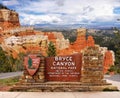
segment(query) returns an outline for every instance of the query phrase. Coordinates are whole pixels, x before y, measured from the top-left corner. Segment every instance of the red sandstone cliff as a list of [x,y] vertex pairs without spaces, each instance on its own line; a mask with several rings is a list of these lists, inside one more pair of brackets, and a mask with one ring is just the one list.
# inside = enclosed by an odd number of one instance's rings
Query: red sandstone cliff
[[17,13],[14,11],[13,11],[6,9],[0,9],[0,26],[1,30],[9,29],[10,28],[19,27],[20,25],[19,21],[19,17],[18,13]]
[[[19,18],[19,14],[14,11],[9,10],[5,9],[1,9],[0,12],[0,32],[1,32],[0,36],[0,40],[2,48],[6,50],[7,52],[11,54],[16,58],[19,53],[21,52],[25,53],[35,51],[41,52],[44,56],[46,56],[46,52],[48,44],[51,40],[53,42],[57,49],[57,54],[60,55],[68,55],[81,52],[83,50],[87,47],[93,47],[95,46],[95,42],[92,36],[88,36],[88,38],[86,38],[86,29],[80,28],[81,29],[77,29],[77,37],[76,41],[72,44],[70,44],[68,39],[66,40],[62,34],[63,33],[53,32],[44,32],[36,31],[31,27],[20,27]],[[110,65],[114,65],[113,56],[110,51],[106,51],[108,52],[105,52],[104,63],[104,72],[105,74],[110,67]]]
[[71,47],[74,51],[79,52],[86,47],[86,29],[77,29],[77,38],[75,42],[71,45]]
[[95,42],[92,36],[88,36],[87,42],[87,46],[90,47],[91,46],[95,46]]
[[114,65],[113,56],[112,52],[111,51],[107,51],[105,52],[104,61],[104,66],[103,64],[104,68],[104,73],[107,73],[109,68],[113,65]]

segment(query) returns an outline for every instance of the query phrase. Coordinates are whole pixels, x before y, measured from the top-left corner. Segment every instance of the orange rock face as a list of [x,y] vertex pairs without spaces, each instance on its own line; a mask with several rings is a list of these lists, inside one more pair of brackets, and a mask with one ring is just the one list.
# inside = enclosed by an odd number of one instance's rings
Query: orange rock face
[[65,55],[72,54],[78,52],[80,52],[87,47],[92,46],[96,45],[95,44],[94,42],[95,42],[92,36],[88,36],[88,39],[86,39],[86,29],[77,29],[77,37],[76,41],[72,44],[71,44],[69,48],[61,50],[59,50],[58,54],[61,55]]
[[4,30],[11,28],[15,28],[20,26],[19,21],[16,23],[12,22],[14,23],[7,21],[6,20],[3,24],[4,29],[3,27]]
[[79,36],[78,35],[77,39],[73,45],[73,49],[78,52],[79,52],[86,47],[86,37],[83,35]]
[[95,42],[92,36],[88,36],[87,43],[88,48],[90,46],[95,46]]
[[104,73],[107,73],[109,68],[113,65],[114,65],[113,56],[111,52],[110,51],[106,51],[105,53],[104,60]]
[[58,50],[57,49],[57,54],[60,56],[68,55],[73,54],[74,50],[70,48],[64,48],[66,49]]
[[[3,49],[7,49],[5,50],[10,54],[12,54],[14,58],[17,58],[18,54],[22,52],[25,53],[33,51],[38,51],[42,53],[45,57],[47,55],[46,51],[47,51],[48,44],[51,40],[53,42],[56,47],[57,51],[57,55],[59,56],[66,55],[71,55],[75,53],[79,53],[87,47],[93,47],[95,46],[95,42],[92,36],[88,36],[88,38],[86,38],[86,29],[80,28],[81,29],[77,29],[77,37],[76,41],[72,44],[70,44],[68,39],[65,39],[61,32],[47,32],[35,31],[33,28],[29,27],[20,27],[19,18],[19,14],[14,11],[3,9],[1,10],[0,11],[0,42],[2,45]],[[114,64],[113,55],[110,51],[106,51],[108,52],[105,52],[104,61],[104,72],[105,74],[110,67],[110,66]]]
[[[4,37],[9,37],[11,35],[9,31],[9,30],[15,28],[20,27],[19,16],[17,12],[11,10],[5,9],[0,9],[0,43],[3,41]],[[8,30],[8,32],[5,33],[4,31],[5,31]]]
[[77,38],[75,42],[71,45],[71,47],[74,51],[79,52],[86,47],[86,29],[78,29],[77,32]]
[[56,45],[56,39],[55,35],[51,32],[45,32],[44,35],[47,36],[48,36],[48,40],[52,42]]
[[17,14],[15,11],[13,11],[5,9],[0,9],[0,26],[2,29],[3,30],[10,29],[8,28],[20,27],[19,18],[18,12]]
[[51,32],[45,32],[44,35],[48,36],[48,39],[51,40],[56,39],[53,33]]
[[81,29],[77,30],[78,34],[76,41],[71,45],[71,48],[77,52],[79,52],[85,48],[91,46],[95,46],[95,42],[92,36],[88,36],[87,40],[86,37],[86,30],[84,29],[79,30]]

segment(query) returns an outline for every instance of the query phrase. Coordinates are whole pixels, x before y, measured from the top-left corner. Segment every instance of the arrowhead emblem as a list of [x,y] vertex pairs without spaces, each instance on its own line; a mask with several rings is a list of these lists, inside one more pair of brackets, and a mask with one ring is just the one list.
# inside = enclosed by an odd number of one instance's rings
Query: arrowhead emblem
[[30,75],[33,76],[37,71],[39,67],[40,63],[40,57],[36,57],[38,56],[34,54],[30,55],[26,56],[28,57],[24,57],[24,65]]

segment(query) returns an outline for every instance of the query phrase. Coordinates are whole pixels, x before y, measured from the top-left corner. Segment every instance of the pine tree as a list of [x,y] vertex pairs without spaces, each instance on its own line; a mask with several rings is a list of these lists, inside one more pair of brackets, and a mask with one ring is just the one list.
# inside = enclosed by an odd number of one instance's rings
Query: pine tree
[[54,42],[51,42],[48,44],[48,48],[47,53],[48,57],[55,56],[56,56],[56,48],[53,43]]
[[8,9],[9,11],[9,8],[8,8],[4,5],[0,3],[0,9]]
[[[13,63],[11,64],[8,58],[10,57],[11,58],[12,58],[12,57],[6,55],[7,53],[5,51],[4,52],[0,46],[0,72],[11,72],[12,71],[12,67]],[[12,59],[10,59],[10,60],[11,60]]]

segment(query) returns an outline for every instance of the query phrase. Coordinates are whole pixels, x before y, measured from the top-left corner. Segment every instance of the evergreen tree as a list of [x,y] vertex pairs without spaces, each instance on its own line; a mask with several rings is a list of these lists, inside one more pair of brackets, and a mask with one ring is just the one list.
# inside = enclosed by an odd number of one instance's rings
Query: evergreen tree
[[113,39],[114,43],[115,52],[115,56],[116,62],[115,63],[120,69],[120,30],[116,29],[115,32],[116,30],[115,34],[115,38]]
[[9,61],[7,55],[6,57],[6,52],[2,50],[1,46],[0,49],[0,72],[11,72],[12,70],[12,68]]
[[56,48],[53,43],[54,42],[51,42],[48,44],[48,48],[47,53],[48,57],[55,56],[56,56]]
[[25,54],[24,53],[20,53],[19,52],[18,57],[15,62],[17,72],[18,71],[22,71],[24,69],[23,62]]
[[10,9],[5,6],[6,5],[1,4],[0,5],[0,9]]

